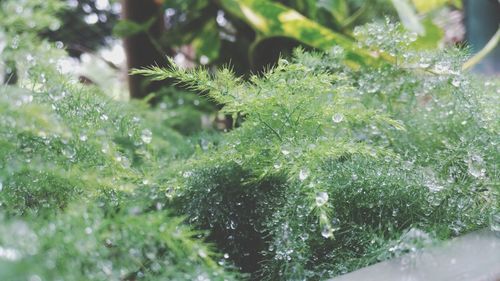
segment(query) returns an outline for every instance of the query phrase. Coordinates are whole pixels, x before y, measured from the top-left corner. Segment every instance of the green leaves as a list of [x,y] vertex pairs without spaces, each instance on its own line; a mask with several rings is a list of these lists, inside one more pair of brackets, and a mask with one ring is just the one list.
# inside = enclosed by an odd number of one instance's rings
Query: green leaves
[[147,21],[143,23],[139,23],[131,21],[125,20],[121,20],[115,25],[113,29],[113,33],[115,36],[122,37],[129,37],[140,33],[147,32],[155,22],[157,18],[152,18]]
[[[357,72],[344,65],[344,49],[337,48],[328,53],[308,53],[298,49],[293,59],[281,59],[274,68],[246,80],[235,76],[230,69],[185,69],[174,66],[166,69],[156,67],[133,71],[157,79],[175,78],[182,85],[200,92],[223,106],[222,111],[233,116],[238,126],[207,145],[202,143],[200,152],[177,168],[168,186],[175,186],[174,201],[194,225],[211,230],[213,241],[255,280],[326,279],[399,254],[393,250],[395,246],[403,251],[422,244],[402,242],[408,230],[417,225],[425,238],[436,232],[444,239],[483,227],[487,224],[486,210],[492,210],[498,201],[491,187],[497,179],[493,172],[499,156],[494,139],[498,125],[494,116],[495,84],[485,83],[463,75],[460,70],[464,55],[457,49],[442,51],[416,50],[415,44],[421,44],[415,33],[406,31],[401,25],[388,22],[368,24],[355,30],[359,43],[367,49],[383,52],[394,59],[395,63],[376,66],[361,66]],[[268,18],[263,16],[262,34],[272,33]],[[484,187],[484,192],[477,193],[477,186]]]
[[230,0],[221,0],[220,3],[225,10],[249,24],[257,33],[257,45],[259,40],[270,37],[288,37],[310,46],[321,50],[328,51],[335,46],[340,46],[346,51],[347,55],[345,60],[347,64],[355,68],[363,64],[373,63],[376,60],[366,52],[356,47],[352,40],[345,36],[335,32],[313,21],[308,19],[296,11],[288,8],[280,4],[271,2],[266,0],[244,0],[240,1]]

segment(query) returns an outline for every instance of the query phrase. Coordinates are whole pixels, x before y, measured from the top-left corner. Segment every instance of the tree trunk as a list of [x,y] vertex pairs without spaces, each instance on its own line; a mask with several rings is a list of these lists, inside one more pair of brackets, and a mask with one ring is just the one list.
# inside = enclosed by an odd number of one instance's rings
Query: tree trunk
[[[165,54],[162,54],[151,39],[159,38],[164,29],[164,23],[161,5],[156,0],[122,0],[122,15],[123,19],[141,24],[153,18],[157,19],[148,31],[133,35],[124,39],[124,46],[127,59],[128,69],[141,68],[153,65],[157,65],[161,66],[166,64]],[[143,98],[151,92],[158,88],[159,83],[149,81],[144,77],[137,75],[129,75],[128,78],[129,89],[131,98]]]

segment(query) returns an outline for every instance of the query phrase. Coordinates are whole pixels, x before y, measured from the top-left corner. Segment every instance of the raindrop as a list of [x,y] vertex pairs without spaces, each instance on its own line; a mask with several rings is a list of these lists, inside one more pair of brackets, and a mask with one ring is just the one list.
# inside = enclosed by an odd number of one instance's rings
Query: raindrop
[[106,114],[102,114],[100,117],[101,120],[103,121],[107,121],[109,118]]
[[309,171],[306,169],[301,169],[299,173],[299,178],[302,182],[303,181],[309,177]]
[[85,233],[88,235],[92,234],[93,231],[92,228],[88,227],[85,228]]
[[330,226],[326,225],[322,228],[321,235],[325,238],[329,238],[333,236],[333,232]]
[[141,139],[144,143],[148,144],[151,143],[152,139],[152,132],[148,129],[144,129],[143,131],[142,129],[141,135]]
[[207,257],[207,253],[202,249],[199,249],[198,251],[198,255],[202,258],[206,258]]
[[234,230],[237,228],[237,223],[235,221],[231,220],[230,223],[230,228]]
[[333,218],[332,221],[332,231],[338,231],[340,228],[340,220],[337,218]]
[[411,42],[413,42],[417,40],[418,36],[419,35],[415,32],[410,32],[408,35],[408,40]]
[[443,186],[439,184],[439,183],[433,171],[431,170],[427,170],[425,171],[424,180],[424,185],[432,192],[438,192],[442,190],[443,188]]
[[484,161],[482,157],[480,155],[476,154],[471,154],[467,162],[468,166],[468,171],[472,176],[477,178],[481,178],[485,176],[486,171],[484,167]]
[[76,155],[76,151],[73,147],[69,146],[65,147],[62,151],[62,154],[69,159],[75,158],[73,157]]
[[290,150],[288,146],[282,146],[281,149],[281,153],[286,156],[290,154]]
[[323,206],[327,202],[329,197],[327,193],[325,192],[317,192],[316,195],[316,199],[315,199],[317,207]]
[[88,137],[84,134],[80,134],[79,139],[84,142],[88,140]]
[[344,50],[343,48],[337,45],[338,46],[333,47],[332,50],[332,54],[335,56],[339,56],[343,54]]
[[334,123],[338,123],[342,122],[342,121],[344,117],[342,114],[338,113],[337,113],[332,116],[332,120]]

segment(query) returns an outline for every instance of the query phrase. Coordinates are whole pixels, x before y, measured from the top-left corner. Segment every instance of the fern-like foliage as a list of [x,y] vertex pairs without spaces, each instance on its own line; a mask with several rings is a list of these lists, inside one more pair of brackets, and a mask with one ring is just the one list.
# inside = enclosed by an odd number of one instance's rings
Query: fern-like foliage
[[487,104],[497,98],[498,83],[485,81],[460,72],[460,66],[465,57],[463,51],[452,49],[441,51],[418,51],[412,46],[413,35],[407,33],[398,25],[388,22],[384,24],[371,24],[355,30],[360,42],[381,55],[392,58],[393,63],[353,71],[342,64],[343,50],[335,47],[329,54],[309,53],[298,50],[291,61],[281,59],[275,68],[246,80],[234,76],[229,68],[212,72],[202,69],[188,70],[175,67],[138,70],[134,72],[157,79],[173,78],[223,105],[222,111],[233,116],[239,126],[225,135],[223,139],[205,146],[206,152],[191,159],[178,172],[178,177],[171,180],[169,188],[183,214],[188,214],[192,224],[211,231],[211,238],[245,270],[258,280],[312,280],[323,279],[410,251],[436,239],[444,239],[486,226],[489,216],[498,206],[498,174],[496,164],[499,159],[496,138],[498,134],[498,110]]
[[[204,232],[194,231],[183,223],[183,219],[172,215],[165,203],[165,195],[158,196],[159,185],[165,185],[164,172],[172,161],[193,154],[192,146],[170,127],[166,126],[164,111],[160,109],[153,110],[144,102],[121,102],[113,100],[95,87],[83,85],[60,73],[58,66],[64,57],[64,52],[51,44],[39,40],[35,33],[58,22],[51,12],[61,5],[60,1],[28,1],[0,1],[0,62],[13,60],[18,78],[16,87],[0,84],[0,280],[234,280],[238,275],[224,263],[226,259],[215,251],[213,247],[199,239]],[[20,17],[17,12],[32,16]]]

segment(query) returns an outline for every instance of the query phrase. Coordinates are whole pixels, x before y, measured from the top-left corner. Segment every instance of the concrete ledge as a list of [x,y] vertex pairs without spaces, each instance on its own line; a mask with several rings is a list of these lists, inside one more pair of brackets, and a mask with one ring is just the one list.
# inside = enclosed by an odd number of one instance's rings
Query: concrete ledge
[[332,281],[423,281],[500,281],[500,236],[488,230],[482,230],[453,239],[436,247],[426,249],[391,260],[382,262],[329,280]]

